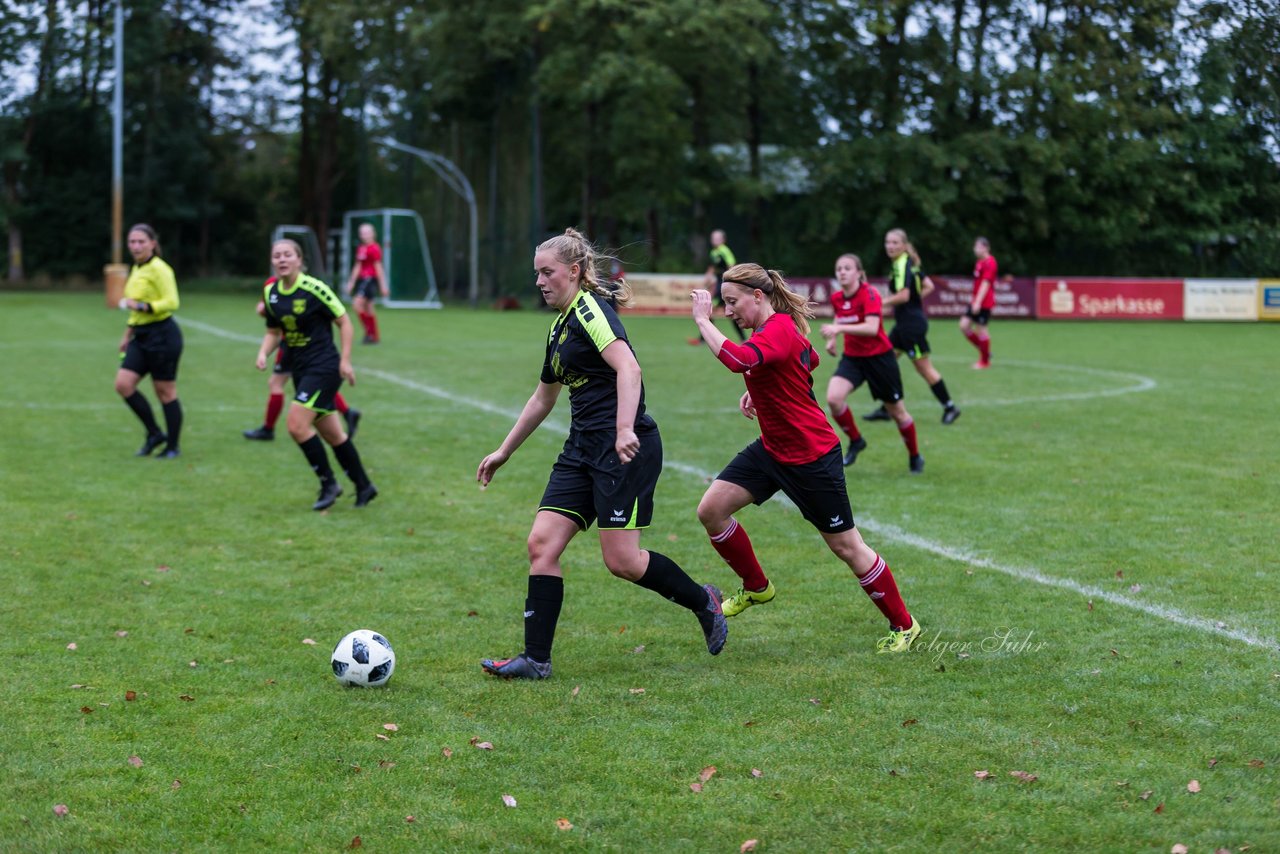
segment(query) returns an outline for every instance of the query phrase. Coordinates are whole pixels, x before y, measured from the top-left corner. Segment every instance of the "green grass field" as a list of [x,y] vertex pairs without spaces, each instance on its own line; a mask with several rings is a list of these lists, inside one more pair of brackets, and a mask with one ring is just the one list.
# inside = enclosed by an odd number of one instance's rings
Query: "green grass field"
[[[245,442],[239,431],[260,424],[267,380],[252,368],[260,328],[249,298],[192,293],[182,307],[186,345],[179,385],[188,420],[179,462],[134,459],[143,431],[111,389],[123,316],[102,308],[100,295],[2,295],[0,344],[9,375],[0,449],[3,597],[4,721],[0,742],[8,794],[0,808],[0,839],[9,851],[340,850],[356,844],[373,851],[580,850],[735,852],[749,839],[762,851],[1170,851],[1280,851],[1280,594],[1276,371],[1280,326],[998,323],[994,370],[970,372],[974,352],[949,322],[933,326],[936,360],[965,413],[951,428],[915,373],[904,378],[929,468],[914,478],[891,425],[864,424],[871,445],[849,472],[850,498],[866,539],[886,556],[925,634],[909,656],[875,656],[883,619],[796,511],[776,501],[740,514],[780,595],[734,619],[725,653],[710,659],[691,615],[607,574],[593,532],[572,544],[552,681],[525,685],[483,677],[478,660],[520,651],[527,529],[568,418],[568,398],[482,493],[473,482],[477,462],[500,442],[537,380],[548,315],[532,312],[383,312],[385,345],[358,349],[352,403],[366,412],[357,443],[382,495],[367,511],[354,510],[351,490],[330,513],[310,512],[316,482],[284,430],[274,444]],[[630,318],[627,324],[645,372],[650,409],[663,428],[667,462],[650,543],[682,563],[696,579],[736,588],[693,513],[706,482],[755,432],[735,411],[742,382],[685,340],[694,327],[684,318]],[[384,632],[397,647],[397,674],[384,690],[345,690],[329,675],[328,652],[340,635],[363,626]],[[820,396],[834,361],[817,369]],[[712,765],[701,793],[689,788]]]

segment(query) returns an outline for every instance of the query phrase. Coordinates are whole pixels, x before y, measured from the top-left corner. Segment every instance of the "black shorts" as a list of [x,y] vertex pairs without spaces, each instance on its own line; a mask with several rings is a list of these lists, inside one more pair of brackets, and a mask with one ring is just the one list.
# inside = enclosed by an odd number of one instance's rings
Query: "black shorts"
[[294,401],[322,416],[335,412],[335,399],[343,380],[337,370],[312,370],[294,373],[293,379],[295,390]]
[[601,530],[644,529],[651,524],[657,483],[662,467],[663,450],[659,431],[653,429],[637,433],[640,443],[639,453],[625,466],[619,462],[614,446],[617,434],[609,430],[584,433],[571,433],[554,465],[538,509],[556,512],[573,520],[584,532],[596,521]]
[[171,317],[155,323],[134,326],[130,340],[126,347],[125,356],[120,367],[143,376],[150,374],[155,381],[175,381],[183,347],[183,337],[177,324]]
[[376,277],[365,277],[357,280],[352,290],[352,297],[363,297],[372,302],[382,294]]
[[837,366],[835,375],[847,379],[855,389],[865,382],[869,387],[873,397],[883,402],[896,402],[903,399],[903,386],[897,360],[892,351],[887,351],[883,353],[867,357],[843,356]]
[[278,374],[292,374],[292,358],[287,346],[282,343],[277,350],[275,363],[273,367],[273,373]]
[[760,505],[780,490],[797,505],[805,519],[821,532],[834,533],[846,531],[855,527],[848,498],[840,447],[838,443],[820,458],[810,463],[795,465],[782,464],[772,458],[764,448],[761,440],[757,439],[741,451],[718,475],[717,479],[741,486],[752,495],[753,503]]
[[966,309],[965,316],[980,325],[985,326],[989,323],[992,310],[989,308],[982,308],[976,312],[970,307]]
[[895,349],[904,352],[912,361],[928,356],[931,351],[927,339],[927,327],[921,328],[904,328],[897,324],[888,336]]

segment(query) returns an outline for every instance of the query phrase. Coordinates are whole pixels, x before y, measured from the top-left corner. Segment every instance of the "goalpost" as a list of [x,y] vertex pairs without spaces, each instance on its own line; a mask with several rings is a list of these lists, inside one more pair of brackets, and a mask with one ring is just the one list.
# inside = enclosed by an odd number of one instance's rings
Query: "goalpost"
[[439,309],[444,306],[440,300],[424,226],[418,213],[409,209],[384,208],[380,209],[349,211],[344,214],[340,243],[341,271],[350,271],[354,260],[355,249],[359,242],[358,227],[367,222],[375,226],[390,294],[384,305],[397,308],[420,308]]

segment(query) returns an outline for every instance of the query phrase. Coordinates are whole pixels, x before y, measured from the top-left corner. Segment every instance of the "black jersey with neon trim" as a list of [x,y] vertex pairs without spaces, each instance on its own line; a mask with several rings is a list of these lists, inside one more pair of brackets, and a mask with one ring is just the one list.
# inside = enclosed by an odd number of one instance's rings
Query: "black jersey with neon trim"
[[[577,431],[616,430],[618,401],[616,372],[602,356],[602,350],[618,339],[631,346],[625,330],[614,309],[592,293],[580,290],[573,303],[553,322],[548,338],[541,381],[549,384],[560,383],[568,387],[571,405],[572,429]],[[657,426],[645,411],[645,397],[642,383],[635,423],[637,432]]]
[[927,316],[923,306],[921,290],[924,276],[923,270],[911,261],[907,253],[903,253],[894,260],[889,280],[889,289],[894,295],[905,288],[909,291],[908,301],[894,306],[895,327],[901,327],[906,331],[923,331],[928,329]]
[[333,337],[333,321],[345,315],[345,308],[335,293],[324,282],[304,274],[300,274],[292,287],[287,289],[280,280],[264,286],[265,319],[267,327],[283,330],[283,343],[288,346],[292,371],[299,374],[312,371],[337,371],[341,362]]

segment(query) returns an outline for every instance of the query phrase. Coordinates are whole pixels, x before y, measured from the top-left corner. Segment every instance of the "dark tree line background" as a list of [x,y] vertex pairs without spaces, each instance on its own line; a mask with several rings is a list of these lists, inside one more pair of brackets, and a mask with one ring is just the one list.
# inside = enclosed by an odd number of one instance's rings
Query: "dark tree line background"
[[[1025,274],[1280,275],[1280,2],[1276,0],[717,0],[432,0],[414,4],[379,0],[128,0],[126,13],[125,217],[153,222],[181,276],[262,273],[273,225],[302,222],[322,233],[354,207],[410,207],[423,214],[445,293],[465,290],[466,209],[423,165],[375,144],[384,134],[453,159],[470,178],[479,201],[482,288],[488,295],[526,289],[531,246],[546,234],[574,224],[622,254],[631,269],[700,270],[710,228],[725,227],[738,254],[796,274],[825,274],[839,252],[854,250],[880,269],[882,232],[904,226],[933,270],[967,270],[973,235],[991,236],[1004,270]],[[36,276],[96,275],[110,254],[110,104],[113,3],[11,1],[0,10],[0,225],[8,281]],[[258,19],[283,38],[245,37],[239,25]]]

